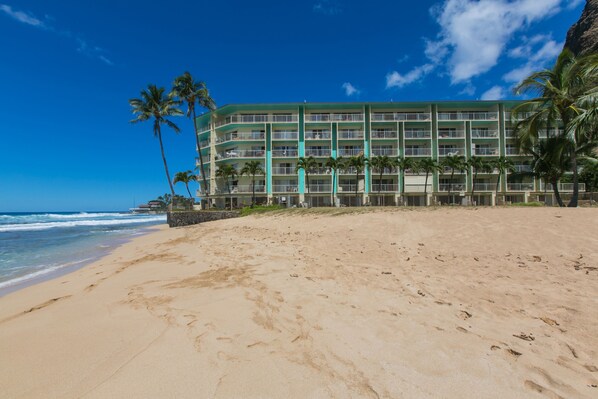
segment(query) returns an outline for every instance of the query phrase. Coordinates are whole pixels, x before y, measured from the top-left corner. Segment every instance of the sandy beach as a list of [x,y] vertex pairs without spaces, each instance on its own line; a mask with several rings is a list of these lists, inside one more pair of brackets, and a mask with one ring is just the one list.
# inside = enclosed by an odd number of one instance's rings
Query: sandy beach
[[598,398],[598,209],[521,208],[338,210],[333,214],[308,210],[227,220],[174,229],[164,228],[125,244],[106,257],[82,269],[0,298],[0,398],[568,398]]

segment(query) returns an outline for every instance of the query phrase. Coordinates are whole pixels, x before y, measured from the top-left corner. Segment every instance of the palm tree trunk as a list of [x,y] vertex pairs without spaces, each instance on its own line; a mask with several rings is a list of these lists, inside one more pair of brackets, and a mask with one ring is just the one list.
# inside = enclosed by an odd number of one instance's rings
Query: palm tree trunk
[[335,182],[335,177],[336,173],[335,169],[332,169],[332,179],[331,196],[331,207],[334,207],[334,200]]
[[427,185],[429,173],[427,170],[426,172],[425,184],[424,189],[424,198],[426,206],[428,205],[427,196]]
[[579,188],[578,179],[577,155],[577,148],[573,148],[573,150],[571,153],[571,160],[573,172],[573,194],[569,203],[567,207],[577,207],[578,205]]
[[471,201],[471,205],[473,205],[475,196],[475,186],[477,178],[477,170],[476,170],[473,176],[472,186]]
[[449,204],[453,204],[454,203],[454,199],[451,197],[452,187],[454,175],[454,168],[452,168],[451,171],[451,178],[449,184],[448,196],[449,198]]
[[498,204],[498,194],[500,186],[500,179],[502,171],[501,173],[500,170],[497,179],[496,189],[495,198],[495,206],[499,205]]
[[381,194],[381,188],[382,182],[383,170],[382,168],[379,177],[378,187],[379,205],[381,204],[381,199],[382,201]]
[[310,201],[307,201],[307,200],[309,197],[310,192],[309,181],[309,175],[307,171],[305,172],[307,187],[306,194],[306,201],[311,207],[311,205]]
[[255,175],[253,175],[252,178],[252,208],[255,204]]
[[401,183],[401,197],[402,205],[404,205],[404,201],[405,183],[405,175],[403,169],[401,169],[401,174],[402,178]]
[[160,148],[164,166],[167,178],[171,192],[173,200],[174,201],[175,192],[174,189],[169,172],[165,155],[162,140],[160,127],[158,125],[157,132],[159,140]]
[[556,200],[560,207],[564,207],[565,206],[561,198],[560,193],[558,187],[558,180],[556,179],[552,179],[551,182],[556,199]]
[[193,196],[192,196],[187,182],[185,182],[186,188],[188,192],[190,199],[193,199]]
[[193,104],[192,108],[192,112],[193,122],[196,140],[196,143],[199,155],[200,163],[200,169],[202,177],[203,187],[202,185],[203,190],[202,190],[205,194],[207,204],[208,208],[210,207],[209,194],[209,189],[207,185],[207,181],[204,168],[203,157],[201,151],[201,146],[197,129],[196,118],[195,107]]
[[358,198],[357,200],[358,194],[358,188],[359,176],[359,172],[357,172],[356,175],[355,196],[356,202],[356,206],[358,206]]

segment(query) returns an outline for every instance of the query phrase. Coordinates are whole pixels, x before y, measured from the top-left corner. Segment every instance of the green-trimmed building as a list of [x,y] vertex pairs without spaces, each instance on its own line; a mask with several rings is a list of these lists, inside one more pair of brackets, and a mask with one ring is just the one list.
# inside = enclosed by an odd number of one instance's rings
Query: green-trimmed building
[[[231,198],[235,206],[250,203],[252,194],[251,177],[236,177],[229,182],[231,195],[225,182],[215,176],[217,168],[227,163],[240,170],[247,161],[259,159],[266,173],[256,178],[255,191],[259,203],[277,203],[291,206],[307,200],[314,206],[327,206],[333,201],[342,204],[366,203],[392,205],[423,205],[436,203],[463,202],[473,187],[471,173],[456,170],[451,181],[451,170],[445,169],[431,175],[425,188],[425,175],[394,169],[384,171],[381,181],[378,172],[368,167],[357,181],[355,171],[349,169],[337,172],[324,167],[328,157],[349,157],[362,154],[367,158],[378,155],[418,159],[431,158],[440,162],[445,157],[454,155],[486,157],[492,159],[501,156],[512,158],[517,172],[529,171],[529,157],[519,152],[511,125],[510,110],[519,103],[511,101],[469,101],[464,102],[366,103],[314,103],[236,104],[227,105],[197,118],[204,169],[209,179],[210,195],[220,207],[228,205]],[[542,199],[545,189],[543,183],[524,173],[506,173],[500,178],[499,201],[521,202]],[[497,170],[478,174],[475,190],[476,203],[489,205],[497,203],[495,192],[498,175]],[[319,165],[309,173],[309,188],[303,170],[296,171],[298,158],[313,156]],[[564,183],[561,188],[565,192],[571,189]],[[452,200],[447,195],[450,188]]]

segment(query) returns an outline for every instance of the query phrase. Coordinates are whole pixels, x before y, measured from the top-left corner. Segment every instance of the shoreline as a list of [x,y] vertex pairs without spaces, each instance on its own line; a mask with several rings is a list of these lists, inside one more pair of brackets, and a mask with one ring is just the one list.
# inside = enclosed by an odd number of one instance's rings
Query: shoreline
[[[100,261],[104,258],[110,255],[113,251],[137,238],[164,229],[163,224],[153,225],[140,229],[140,233],[126,237],[115,239],[109,243],[104,252],[91,258],[70,262],[47,269],[43,269],[38,271],[1,282],[0,288],[0,298],[10,294],[47,281],[53,280],[77,271],[94,263]],[[20,281],[11,284],[7,284],[16,280]]]

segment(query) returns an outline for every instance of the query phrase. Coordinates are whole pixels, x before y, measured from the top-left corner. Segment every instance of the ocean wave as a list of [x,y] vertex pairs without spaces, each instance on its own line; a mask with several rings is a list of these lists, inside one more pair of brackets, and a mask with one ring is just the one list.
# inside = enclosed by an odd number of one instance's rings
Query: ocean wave
[[13,224],[8,224],[0,225],[0,232],[25,231],[45,230],[55,228],[64,228],[82,226],[109,226],[146,223],[155,222],[166,221],[166,215],[161,215],[159,216],[141,217],[126,219],[84,220],[54,222],[23,223]]
[[0,283],[0,289],[22,283],[27,281],[56,271],[69,266],[74,266],[94,260],[96,258],[87,258],[79,260],[45,268],[29,274],[12,279]]
[[67,214],[59,214],[51,213],[40,215],[41,216],[50,218],[55,219],[69,219],[90,218],[113,217],[126,217],[132,215],[129,213],[95,213],[79,212],[81,213]]

